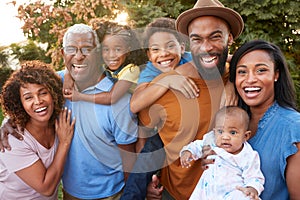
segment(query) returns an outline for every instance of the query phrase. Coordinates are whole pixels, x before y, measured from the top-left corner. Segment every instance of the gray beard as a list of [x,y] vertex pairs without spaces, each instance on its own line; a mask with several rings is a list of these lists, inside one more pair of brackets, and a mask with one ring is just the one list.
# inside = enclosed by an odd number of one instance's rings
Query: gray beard
[[226,61],[228,56],[228,47],[226,47],[221,55],[219,59],[219,61],[216,67],[210,69],[206,69],[206,68],[202,66],[199,60],[199,56],[192,53],[193,60],[197,68],[199,75],[205,80],[213,80],[218,79],[224,74],[225,70]]

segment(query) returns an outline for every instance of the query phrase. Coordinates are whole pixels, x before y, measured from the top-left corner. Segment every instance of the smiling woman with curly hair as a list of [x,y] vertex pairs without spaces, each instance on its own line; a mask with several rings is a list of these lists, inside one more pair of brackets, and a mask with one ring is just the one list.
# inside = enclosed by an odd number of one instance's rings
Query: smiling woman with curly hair
[[2,90],[1,102],[4,112],[14,124],[24,128],[23,141],[19,140],[12,135],[8,135],[8,141],[14,148],[0,155],[0,168],[3,169],[0,173],[0,199],[43,199],[52,200],[57,199],[57,192],[58,186],[72,138],[75,120],[71,120],[71,113],[66,109],[62,110],[64,99],[62,93],[62,82],[53,69],[39,61],[31,61],[23,64],[20,69],[15,71],[5,83]]
[[30,117],[24,108],[20,99],[20,93],[18,92],[20,88],[27,84],[36,84],[43,85],[50,93],[53,99],[54,105],[54,111],[50,119],[50,123],[54,123],[55,118],[57,117],[61,110],[64,104],[64,98],[62,92],[62,82],[59,76],[48,66],[46,64],[39,61],[28,61],[22,65],[20,70],[14,72],[10,77],[5,84],[3,88],[2,96],[2,101],[4,112],[17,124],[23,127],[29,121]]

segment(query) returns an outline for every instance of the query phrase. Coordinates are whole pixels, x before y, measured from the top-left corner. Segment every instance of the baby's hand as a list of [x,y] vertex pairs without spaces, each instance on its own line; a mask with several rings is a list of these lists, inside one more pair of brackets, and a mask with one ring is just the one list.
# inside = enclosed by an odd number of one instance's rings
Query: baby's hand
[[187,168],[188,168],[192,165],[190,163],[193,159],[192,153],[190,151],[186,150],[184,151],[183,151],[180,158],[181,166]]
[[238,186],[235,188],[241,191],[252,200],[259,200],[258,194],[257,190],[252,187],[244,187]]

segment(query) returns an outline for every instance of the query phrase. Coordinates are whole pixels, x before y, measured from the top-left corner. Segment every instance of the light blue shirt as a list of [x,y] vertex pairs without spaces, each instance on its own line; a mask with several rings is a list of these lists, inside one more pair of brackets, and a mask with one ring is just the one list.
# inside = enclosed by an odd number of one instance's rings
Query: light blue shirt
[[[117,144],[129,144],[135,142],[137,138],[137,121],[136,116],[131,113],[129,107],[130,94],[125,94],[118,102],[112,105],[104,105],[81,101],[74,102],[66,101],[66,106],[72,110],[72,115],[76,117],[75,130],[74,135],[66,162],[62,180],[64,189],[71,195],[81,199],[97,199],[111,196],[121,190],[124,185],[124,178],[122,168],[122,161]],[[97,84],[82,91],[82,93],[89,94],[93,94],[108,91],[112,88],[113,84],[108,78],[105,78]],[[58,73],[63,77],[63,72]]]
[[294,143],[300,142],[300,114],[294,110],[281,107],[275,102],[267,111],[259,122],[257,132],[253,138],[248,141],[251,145],[253,149],[259,153],[261,161],[261,168],[265,178],[264,190],[260,197],[264,200],[288,200],[289,196],[285,177],[285,173],[287,162],[287,158],[291,155],[295,154],[298,150]]

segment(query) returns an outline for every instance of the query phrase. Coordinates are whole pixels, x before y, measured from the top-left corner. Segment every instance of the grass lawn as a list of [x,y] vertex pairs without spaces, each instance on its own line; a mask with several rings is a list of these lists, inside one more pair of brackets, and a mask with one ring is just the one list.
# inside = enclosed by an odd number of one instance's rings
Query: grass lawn
[[62,200],[63,199],[62,196],[63,198],[62,189],[62,185],[60,182],[58,193],[58,200]]

